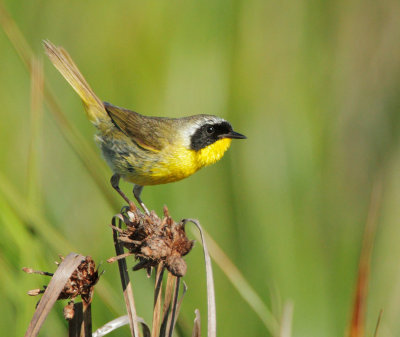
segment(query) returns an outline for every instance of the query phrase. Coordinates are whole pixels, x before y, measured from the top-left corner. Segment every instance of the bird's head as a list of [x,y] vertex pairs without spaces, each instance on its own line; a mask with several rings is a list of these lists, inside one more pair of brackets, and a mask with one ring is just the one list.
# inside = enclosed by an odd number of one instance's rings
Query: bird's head
[[244,139],[247,137],[234,131],[230,123],[224,119],[211,115],[195,115],[187,118],[187,121],[184,130],[184,135],[186,146],[189,149],[195,152],[199,165],[206,166],[214,163],[221,158],[229,147],[232,139]]

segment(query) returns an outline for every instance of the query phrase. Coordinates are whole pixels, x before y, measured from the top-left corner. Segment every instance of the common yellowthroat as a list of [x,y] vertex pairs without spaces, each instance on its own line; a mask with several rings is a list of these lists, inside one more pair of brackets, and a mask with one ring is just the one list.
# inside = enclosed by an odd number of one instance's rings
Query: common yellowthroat
[[144,116],[136,112],[101,101],[94,93],[70,56],[62,47],[56,47],[49,41],[44,41],[45,51],[54,65],[82,99],[88,119],[95,125],[98,130],[96,137],[104,157],[114,174],[111,179],[111,183],[114,189],[133,207],[131,202],[119,188],[119,182],[121,177],[125,180],[134,184],[133,194],[146,213],[149,213],[140,196],[143,186],[161,184],[178,181],[191,175],[203,167],[217,162],[229,147],[232,139],[245,139],[245,136],[234,131],[230,123],[223,119],[215,116],[202,114],[180,118],[168,118]]

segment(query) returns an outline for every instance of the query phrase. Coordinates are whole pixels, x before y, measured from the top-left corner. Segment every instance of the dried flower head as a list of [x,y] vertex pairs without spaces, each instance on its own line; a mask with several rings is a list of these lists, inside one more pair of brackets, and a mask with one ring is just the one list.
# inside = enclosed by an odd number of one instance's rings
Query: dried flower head
[[[153,210],[149,215],[143,214],[139,209],[126,211],[126,214],[121,214],[126,227],[122,230],[114,226],[113,229],[119,233],[118,239],[139,261],[132,269],[137,270],[144,268],[149,268],[157,265],[162,262],[170,273],[176,276],[183,276],[186,272],[187,266],[182,257],[190,252],[193,246],[194,241],[188,239],[185,232],[184,224],[175,222],[169,215],[166,205],[164,208],[164,218],[161,220]],[[109,259],[109,263],[115,261],[118,257]]]
[[65,285],[63,290],[60,295],[58,299],[73,299],[80,295],[83,301],[88,304],[91,303],[92,298],[93,294],[93,290],[95,285],[99,280],[99,276],[98,269],[96,269],[95,263],[90,256],[86,256],[85,260],[83,261],[73,273]]
[[[96,269],[95,263],[90,256],[86,256],[85,258],[75,270],[66,283],[57,300],[67,299],[71,300],[64,310],[66,320],[67,319],[71,319],[74,313],[71,309],[71,302],[73,307],[73,302],[76,297],[80,295],[84,303],[90,304],[92,299],[94,287],[99,279],[98,269]],[[27,273],[32,273],[49,276],[53,276],[52,273],[34,270],[30,268],[22,268]],[[43,286],[43,289],[35,289],[28,292],[29,296],[35,296],[44,292],[47,286]],[[60,256],[61,260],[65,259],[61,256]]]

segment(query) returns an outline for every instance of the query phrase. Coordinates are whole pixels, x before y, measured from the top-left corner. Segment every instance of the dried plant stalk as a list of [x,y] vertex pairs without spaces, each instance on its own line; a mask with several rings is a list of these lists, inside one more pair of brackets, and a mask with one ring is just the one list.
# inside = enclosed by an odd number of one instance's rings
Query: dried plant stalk
[[167,279],[167,283],[165,289],[164,301],[163,310],[163,317],[160,329],[160,337],[165,337],[167,332],[168,331],[169,331],[170,324],[170,320],[171,306],[174,290],[174,286],[176,277],[174,276],[170,273],[168,273]]
[[83,305],[83,326],[81,330],[81,334],[82,336],[82,331],[84,331],[84,336],[87,337],[92,337],[92,320],[91,307],[91,303],[86,303],[84,300]]
[[192,337],[201,337],[201,324],[200,313],[198,309],[196,309],[195,312],[194,327],[193,325]]
[[181,307],[183,300],[188,288],[187,287],[186,283],[182,280],[181,279],[183,287],[182,293],[179,299],[178,300],[176,307],[176,312],[175,325],[177,320],[177,319],[179,315]]
[[[107,323],[93,332],[92,337],[100,337],[104,336],[117,329],[121,327],[129,324],[129,319],[128,315],[124,315],[124,316],[119,317]],[[137,317],[137,322],[142,324],[142,336],[145,337],[151,337],[151,334],[149,329],[147,325],[141,317]]]
[[201,239],[202,240],[204,256],[206,272],[207,288],[207,297],[208,319],[208,337],[216,337],[216,314],[215,293],[213,276],[211,260],[208,250],[206,242],[204,237],[203,230],[198,220],[194,219],[185,219],[182,221],[184,225],[187,222],[191,222],[196,225],[200,233]]
[[117,329],[128,324],[129,324],[129,319],[128,315],[124,315],[124,316],[119,317],[107,323],[93,332],[92,337],[100,337],[104,336]]
[[[125,258],[118,260],[118,264],[119,268],[122,287],[124,293],[124,297],[127,311],[129,319],[131,332],[132,337],[139,337],[139,331],[137,323],[137,316],[136,311],[132,289],[129,277],[127,270],[127,266]],[[124,253],[122,244],[118,238],[119,236],[118,231],[113,230],[113,236],[115,249],[117,256]],[[118,218],[119,229],[121,227],[123,220],[122,216],[117,215],[113,217],[112,223],[115,227],[115,222]]]
[[84,301],[77,303],[73,303],[73,309],[74,313],[73,317],[69,322],[69,337],[92,337],[92,329],[91,308],[91,304],[88,304],[85,309]]
[[155,285],[154,303],[153,314],[152,332],[151,336],[153,337],[157,337],[159,333],[160,320],[161,314],[162,284],[164,271],[164,267],[162,262],[158,265],[156,274]]
[[175,284],[174,294],[173,301],[172,311],[171,315],[170,322],[168,337],[172,337],[172,334],[175,326],[177,314],[177,306],[179,293],[180,283],[180,277],[176,277]]

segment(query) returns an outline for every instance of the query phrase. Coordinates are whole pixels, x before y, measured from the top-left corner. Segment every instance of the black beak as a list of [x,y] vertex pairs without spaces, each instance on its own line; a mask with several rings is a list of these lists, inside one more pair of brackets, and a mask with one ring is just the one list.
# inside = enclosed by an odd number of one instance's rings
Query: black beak
[[220,138],[224,138],[239,139],[246,139],[247,137],[243,135],[232,130],[232,131],[228,132],[230,133],[220,135]]

